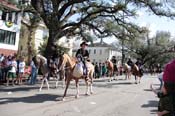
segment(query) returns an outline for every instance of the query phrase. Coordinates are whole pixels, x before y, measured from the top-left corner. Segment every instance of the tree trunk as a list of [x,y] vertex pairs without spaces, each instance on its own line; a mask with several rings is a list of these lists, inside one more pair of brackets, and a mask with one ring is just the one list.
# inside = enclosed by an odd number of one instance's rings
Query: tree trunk
[[55,41],[55,37],[58,32],[57,32],[53,30],[49,30],[49,36],[47,45],[45,51],[44,56],[48,57],[47,58],[53,55],[54,52],[52,48],[53,43],[56,43],[56,40],[58,40],[57,38]]
[[[32,40],[32,29],[29,29],[29,35],[27,44],[28,46],[27,45],[28,49],[28,63],[29,65],[31,60],[32,54],[31,55],[32,52],[32,48],[31,44]],[[34,46],[33,45],[33,47],[34,47]]]

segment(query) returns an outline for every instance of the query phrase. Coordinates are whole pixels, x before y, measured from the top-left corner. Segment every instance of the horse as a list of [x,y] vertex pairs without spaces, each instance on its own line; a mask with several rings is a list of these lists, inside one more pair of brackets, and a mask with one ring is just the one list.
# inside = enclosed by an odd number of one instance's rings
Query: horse
[[135,82],[137,85],[138,81],[137,83],[138,80],[140,84],[141,77],[143,76],[140,70],[136,64],[133,64],[132,68],[126,63],[124,64],[124,68],[126,75],[126,80],[128,76],[128,79],[130,79],[132,73],[135,77]]
[[125,80],[130,79],[132,73],[131,72],[131,67],[126,63],[125,62],[123,66],[125,73]]
[[108,60],[106,60],[105,63],[106,63],[109,76],[110,77],[109,82],[113,80],[112,78],[114,71],[114,66],[112,62]]
[[89,86],[90,88],[90,94],[93,94],[92,86],[93,80],[94,68],[93,64],[87,61],[86,60],[87,71],[87,75],[86,77],[82,75],[78,76],[76,76],[73,74],[75,67],[77,63],[77,60],[73,57],[69,56],[69,55],[64,53],[64,54],[61,55],[59,59],[59,66],[60,68],[64,66],[65,66],[66,70],[65,69],[66,77],[66,86],[63,96],[63,100],[62,98],[63,102],[65,99],[64,99],[67,93],[68,88],[71,80],[75,80],[76,88],[77,92],[76,93],[75,98],[78,98],[79,96],[79,79],[84,79],[86,84],[86,93],[84,94],[89,95]]
[[[37,55],[32,58],[34,59],[32,59],[35,65],[39,70],[40,67],[41,71],[42,75],[43,73],[43,77],[39,91],[42,91],[42,89],[44,82],[46,82],[48,90],[49,90],[48,76],[49,76],[50,71],[48,67],[47,60],[44,56],[40,55]],[[56,79],[56,86],[57,88],[59,78],[57,74]]]

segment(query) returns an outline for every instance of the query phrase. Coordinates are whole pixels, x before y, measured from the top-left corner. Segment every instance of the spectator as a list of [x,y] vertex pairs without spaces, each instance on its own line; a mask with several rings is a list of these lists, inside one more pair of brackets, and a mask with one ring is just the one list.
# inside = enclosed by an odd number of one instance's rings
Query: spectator
[[174,112],[175,108],[174,110],[175,104],[175,99],[174,94],[175,90],[175,86],[170,86],[170,84],[167,84],[165,83],[159,92],[155,90],[152,86],[151,84],[151,88],[152,90],[156,95],[157,93],[157,95],[159,98],[158,109],[158,113],[157,111],[158,116],[175,116],[175,110]]
[[100,61],[99,66],[99,77],[103,76],[102,75],[102,63]]
[[22,84],[22,78],[24,77],[24,73],[26,64],[25,65],[24,57],[21,57],[19,63],[19,84]]
[[99,67],[97,62],[96,61],[95,68],[95,78],[99,78]]
[[4,54],[1,54],[0,57],[0,61],[1,63],[4,59]]
[[104,77],[106,74],[107,72],[107,68],[104,62],[102,65],[102,76]]
[[36,82],[36,81],[38,70],[34,63],[34,61],[32,60],[30,65],[31,67],[31,74],[30,85],[34,85]]
[[[163,81],[166,83],[174,83],[175,84],[175,59],[171,61],[165,66],[163,77]],[[175,86],[175,85],[174,85],[174,86]]]
[[3,61],[1,62],[2,76],[2,81],[5,81],[6,80],[8,71],[11,69],[11,66],[8,65],[8,60],[6,56],[5,56]]
[[[16,59],[13,55],[12,60],[10,66],[12,66],[10,71],[9,69],[7,80],[7,86],[9,86],[9,79],[12,78],[12,84],[14,87],[15,83],[14,85],[14,80],[16,76],[17,64]],[[9,63],[10,63],[10,62],[9,61]]]

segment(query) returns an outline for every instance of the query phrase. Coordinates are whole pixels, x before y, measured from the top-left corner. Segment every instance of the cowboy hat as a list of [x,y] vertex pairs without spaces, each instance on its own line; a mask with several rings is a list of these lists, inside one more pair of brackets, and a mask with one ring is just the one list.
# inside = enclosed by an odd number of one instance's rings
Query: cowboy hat
[[81,46],[86,45],[87,46],[89,45],[85,42],[83,42],[79,45]]

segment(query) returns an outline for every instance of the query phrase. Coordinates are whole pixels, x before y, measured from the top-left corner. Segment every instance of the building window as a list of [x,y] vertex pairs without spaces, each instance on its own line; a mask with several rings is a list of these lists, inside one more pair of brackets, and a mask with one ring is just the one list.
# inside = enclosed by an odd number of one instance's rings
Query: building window
[[2,12],[2,20],[6,20],[7,14],[6,12]]
[[13,45],[15,45],[16,38],[16,34],[17,33],[8,31],[4,30],[1,30],[0,28],[0,43],[8,44]]
[[18,13],[15,13],[15,16],[14,23],[17,24],[18,18]]
[[12,13],[8,13],[8,21],[12,22]]
[[94,54],[96,54],[96,49],[94,49]]
[[91,52],[91,50],[89,50],[89,55]]
[[102,54],[102,50],[100,50],[100,56]]

